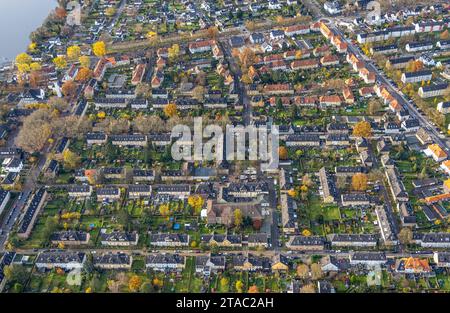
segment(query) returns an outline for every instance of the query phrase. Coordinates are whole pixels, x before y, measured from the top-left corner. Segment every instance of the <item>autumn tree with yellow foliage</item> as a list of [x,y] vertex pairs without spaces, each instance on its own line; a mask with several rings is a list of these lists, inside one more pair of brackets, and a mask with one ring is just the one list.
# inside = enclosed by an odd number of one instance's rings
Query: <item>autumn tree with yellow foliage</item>
[[168,103],[164,108],[164,112],[167,117],[173,117],[178,114],[177,107],[175,103]]
[[356,124],[353,129],[353,135],[357,137],[362,137],[366,138],[371,136],[372,135],[372,131],[371,124],[367,121],[361,121],[357,123]]
[[68,60],[73,61],[77,60],[80,56],[81,52],[81,50],[79,46],[73,45],[68,47],[66,53]]
[[106,55],[106,46],[105,42],[101,41],[97,41],[92,45],[92,49],[95,56],[100,57],[102,57]]
[[202,208],[204,204],[204,198],[198,195],[192,195],[188,197],[188,203],[194,210],[196,214],[198,214]]
[[67,67],[67,61],[65,57],[63,56],[57,56],[52,60],[57,69],[61,70]]
[[368,184],[368,178],[366,174],[362,173],[358,173],[352,176],[352,181],[351,185],[353,190],[358,191],[363,191],[367,190]]
[[80,56],[78,60],[80,64],[81,67],[88,68],[90,67],[90,57],[88,56]]

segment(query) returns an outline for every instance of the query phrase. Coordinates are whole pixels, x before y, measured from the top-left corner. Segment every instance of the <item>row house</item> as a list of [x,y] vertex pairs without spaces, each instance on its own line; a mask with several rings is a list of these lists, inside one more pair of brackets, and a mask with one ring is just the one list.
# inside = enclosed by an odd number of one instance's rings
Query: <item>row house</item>
[[401,57],[391,58],[386,61],[386,64],[387,68],[396,69],[398,69],[405,68],[409,63],[415,59],[414,56],[403,56]]
[[231,248],[242,247],[242,239],[241,235],[233,235],[225,234],[227,235],[219,234],[213,234],[211,235],[201,235],[200,238],[201,243],[205,244],[209,246],[226,247]]
[[269,271],[271,268],[270,260],[265,257],[260,257],[250,254],[248,256],[240,255],[233,255],[231,259],[231,263],[234,270],[239,271],[255,272],[256,271]]
[[355,102],[355,98],[352,91],[349,87],[344,87],[343,92],[343,97],[346,103],[349,104],[353,104]]
[[333,180],[330,174],[326,171],[325,167],[322,167],[319,171],[319,178],[320,184],[322,191],[323,202],[326,203],[334,203],[336,202],[335,198],[337,191],[337,189]]
[[167,195],[177,197],[181,199],[182,198],[187,198],[190,194],[190,185],[186,184],[165,184],[163,185],[159,185],[155,187],[157,194],[162,195]]
[[96,189],[97,199],[97,201],[116,200],[120,199],[121,193],[120,188],[116,187],[102,187]]
[[132,256],[126,253],[120,252],[108,252],[106,253],[95,254],[93,257],[93,263],[94,267],[101,269],[110,270],[130,270],[132,265],[133,260]]
[[392,44],[390,45],[386,45],[378,46],[370,48],[370,51],[372,55],[387,54],[393,54],[398,52],[398,47],[396,44]]
[[136,182],[145,182],[154,181],[155,177],[155,171],[150,169],[133,169],[133,181]]
[[320,96],[319,99],[319,103],[321,107],[336,107],[341,105],[342,103],[341,98],[337,95],[328,95],[324,96]]
[[96,109],[110,109],[115,108],[113,109],[122,108],[126,108],[127,106],[127,100],[124,98],[98,98],[94,99],[94,104]]
[[366,194],[362,193],[349,193],[347,194],[342,194],[341,196],[341,200],[342,206],[347,207],[366,206],[370,205],[370,196]]
[[387,258],[384,252],[357,252],[350,254],[350,264],[353,265],[374,266],[379,266],[383,265],[387,262]]
[[442,101],[437,104],[437,111],[444,114],[450,113],[450,101]]
[[311,134],[293,134],[288,136],[286,140],[286,146],[291,147],[312,146],[319,147],[320,145],[320,139],[319,135]]
[[297,36],[298,35],[302,35],[310,33],[310,26],[308,25],[292,25],[294,26],[289,26],[284,29],[285,35],[289,37]]
[[395,201],[398,202],[403,202],[401,201],[407,202],[409,199],[408,194],[405,188],[401,179],[400,179],[397,171],[396,168],[386,168],[385,171],[386,176],[390,189]]
[[153,234],[149,233],[150,244],[151,246],[162,247],[187,247],[189,244],[189,235],[185,234],[173,234],[169,233],[163,234]]
[[146,68],[146,64],[142,64],[142,63],[136,66],[132,74],[131,84],[135,86],[142,82],[142,80],[144,76]]
[[30,235],[33,227],[39,214],[43,207],[48,194],[44,188],[40,188],[42,189],[37,190],[33,196],[25,209],[25,213],[23,217],[18,231],[17,236],[22,239],[27,239]]
[[414,24],[415,30],[416,33],[433,32],[438,32],[442,31],[445,27],[445,23],[444,22],[430,21],[424,21],[426,22],[421,22]]
[[268,95],[275,94],[292,94],[295,92],[289,84],[268,84],[263,87],[263,93]]
[[152,189],[150,185],[143,185],[133,184],[128,187],[128,194],[129,198],[133,199],[137,199],[145,197],[150,197],[152,194]]
[[432,79],[432,72],[429,70],[422,70],[424,71],[410,72],[404,72],[401,77],[401,80],[404,84],[409,83],[416,83],[426,81],[428,81]]
[[196,273],[202,273],[206,275],[210,275],[208,274],[213,273],[221,272],[225,270],[226,263],[226,259],[225,256],[215,255],[209,255],[205,256],[197,256],[195,259],[195,269]]
[[67,231],[63,231],[54,233],[50,236],[50,240],[52,244],[56,245],[63,244],[64,246],[69,245],[79,245],[88,244],[90,238],[90,234],[86,232],[82,231],[77,231],[69,230]]
[[93,189],[92,186],[86,185],[72,185],[67,188],[68,193],[69,197],[74,198],[89,198],[92,194]]
[[307,59],[303,60],[296,60],[292,62],[291,63],[291,69],[293,70],[297,70],[301,69],[303,70],[310,69],[314,69],[319,67],[319,61],[316,59]]
[[446,83],[438,83],[440,84],[436,84],[427,86],[423,86],[419,88],[418,93],[421,98],[426,98],[443,96],[446,92],[448,88],[448,84]]
[[412,52],[427,51],[433,49],[433,43],[430,41],[426,41],[428,42],[417,42],[407,43],[405,46],[405,50],[408,52]]
[[328,146],[349,146],[350,144],[350,139],[348,135],[344,134],[328,134],[326,137],[325,141],[325,145]]
[[136,246],[138,242],[139,238],[139,236],[137,232],[116,231],[107,232],[107,230],[105,229],[101,229],[100,234],[100,241],[103,246]]
[[35,262],[35,266],[40,270],[49,270],[57,268],[60,268],[67,271],[77,269],[82,269],[87,259],[86,254],[82,252],[70,251],[44,251],[39,254]]
[[207,51],[211,51],[212,47],[216,44],[215,40],[199,40],[201,41],[196,41],[189,44],[188,47],[189,50],[191,54],[207,52]]
[[333,234],[329,236],[329,240],[334,247],[376,247],[378,242],[378,236],[371,234]]
[[122,135],[112,135],[110,136],[111,140],[112,145],[125,146],[147,146],[148,143],[146,135],[138,134],[124,134]]
[[424,151],[424,152],[427,156],[431,156],[436,162],[441,162],[447,159],[448,156],[446,152],[437,144],[430,144]]
[[137,98],[132,100],[131,99],[130,104],[131,108],[136,110],[147,109],[148,107],[148,101],[147,99]]
[[95,145],[93,144],[101,145],[106,143],[108,138],[107,134],[106,134],[102,132],[91,132],[87,134],[86,135],[86,141],[88,145]]
[[359,76],[363,79],[366,84],[370,84],[375,83],[376,79],[376,77],[375,73],[371,71],[364,67],[359,70]]
[[154,255],[148,255],[146,259],[146,268],[151,269],[157,271],[182,271],[185,267],[186,260],[185,256],[183,256],[176,254],[158,254]]
[[325,243],[325,239],[323,237],[317,236],[291,236],[286,244],[286,247],[291,250],[298,251],[319,251],[324,250]]
[[339,57],[335,55],[327,55],[329,56],[325,56],[320,59],[320,62],[322,66],[328,66],[337,65],[341,62],[339,62]]
[[295,201],[291,197],[286,194],[281,194],[280,198],[281,210],[281,221],[282,225],[283,233],[288,234],[293,234],[298,231],[297,214],[297,206]]

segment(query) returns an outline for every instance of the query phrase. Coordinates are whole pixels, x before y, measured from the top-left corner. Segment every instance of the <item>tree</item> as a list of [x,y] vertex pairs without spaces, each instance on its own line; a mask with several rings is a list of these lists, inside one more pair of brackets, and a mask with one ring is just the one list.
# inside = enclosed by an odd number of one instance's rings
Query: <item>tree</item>
[[300,293],[315,293],[315,288],[313,284],[307,284],[309,285],[304,285],[304,286],[300,288]]
[[299,264],[296,269],[297,273],[297,274],[301,279],[305,279],[308,278],[309,274],[309,269],[308,265],[304,264]]
[[171,213],[170,212],[169,204],[165,203],[159,206],[159,211],[162,216],[167,216]]
[[288,152],[286,148],[287,147],[281,146],[278,148],[279,158],[282,160],[286,160],[288,157]]
[[216,26],[212,26],[207,29],[207,33],[208,37],[212,39],[216,39],[219,32],[218,28]]
[[242,71],[245,73],[247,73],[250,66],[254,65],[256,58],[255,52],[251,49],[247,47],[240,52],[236,52],[238,56],[241,66]]
[[236,227],[240,227],[242,225],[243,219],[242,211],[239,209],[235,209],[233,213],[234,217],[234,224]]
[[88,56],[80,56],[79,59],[80,66],[85,68],[89,68],[90,66],[90,57]]
[[16,66],[18,64],[30,64],[32,61],[32,57],[26,53],[22,53],[18,55],[17,55],[15,59]]
[[204,198],[198,195],[192,195],[188,197],[188,204],[195,210],[196,214],[198,214],[202,208],[204,204]]
[[172,117],[176,115],[177,115],[177,107],[175,103],[168,103],[164,108],[164,112],[167,117]]
[[398,235],[400,243],[404,245],[411,243],[413,236],[413,234],[410,228],[404,227],[406,228],[402,228]]
[[84,68],[80,68],[76,76],[75,80],[81,82],[85,82],[91,78],[92,76],[92,72],[89,68],[83,67]]
[[114,16],[116,12],[116,8],[114,7],[109,7],[105,10],[105,14],[110,17]]
[[204,87],[199,85],[200,86],[196,86],[192,91],[192,97],[200,102],[202,102],[204,99],[205,89]]
[[3,271],[5,277],[9,283],[18,283],[22,285],[26,283],[28,276],[28,274],[26,268],[22,265],[15,264],[11,264],[4,267]]
[[235,288],[236,286],[236,290],[238,293],[242,293],[243,291],[244,284],[243,283],[241,280],[237,280],[239,281],[236,281]]
[[309,174],[305,174],[302,178],[302,183],[304,186],[311,187],[313,183],[311,179]]
[[150,42],[154,42],[155,41],[157,37],[157,33],[153,31],[148,31],[150,32],[147,32],[146,36],[149,41],[150,39]]
[[229,279],[225,277],[222,277],[220,281],[220,285],[222,290],[227,290],[228,288],[229,283]]
[[63,98],[61,98],[54,96],[50,98],[49,99],[47,103],[49,106],[50,110],[57,110],[60,112],[64,111],[68,108],[68,104],[66,100]]
[[363,191],[367,190],[368,180],[368,178],[366,174],[362,173],[356,173],[356,174],[352,176],[352,181],[351,186],[352,184],[352,189],[356,191]]
[[356,124],[353,129],[353,135],[357,137],[366,137],[364,138],[370,137],[372,133],[372,129],[370,123],[367,121],[361,121],[357,123]]
[[63,95],[70,98],[74,96],[75,96],[77,89],[77,84],[72,80],[71,80],[64,82],[61,88]]
[[63,155],[64,167],[68,169],[73,169],[77,167],[79,165],[80,161],[80,157],[75,153],[68,149],[66,149],[63,153]]
[[382,109],[382,105],[380,101],[377,99],[373,99],[368,102],[368,104],[367,111],[369,115],[374,115]]
[[293,188],[293,189],[288,190],[288,192],[287,192],[289,196],[294,198],[298,196],[298,192]]
[[253,285],[249,287],[248,292],[249,293],[258,293],[259,291],[258,287],[255,285]]
[[81,51],[80,47],[76,45],[73,45],[68,47],[66,53],[67,57],[69,60],[74,61],[78,59],[80,57]]
[[63,56],[58,56],[53,59],[53,62],[57,69],[63,69],[67,67],[67,61],[65,57]]
[[311,276],[313,280],[318,280],[318,279],[322,278],[323,274],[321,266],[317,263],[312,263],[310,267],[311,271]]
[[93,53],[98,57],[102,57],[106,55],[106,46],[105,42],[101,41],[98,41],[94,43],[92,47]]
[[443,40],[449,40],[450,38],[450,34],[448,29],[447,29],[440,34],[440,39]]
[[414,72],[422,70],[424,68],[424,64],[419,60],[412,60],[407,64],[406,69],[409,72]]
[[38,62],[32,62],[31,64],[30,62],[29,68],[30,66],[30,71],[40,71],[42,68],[41,64]]
[[180,53],[180,48],[178,44],[173,44],[172,46],[168,48],[168,58],[172,61],[176,60],[178,57]]
[[24,119],[23,124],[16,138],[16,144],[21,148],[27,152],[32,153],[36,152],[41,150],[49,138],[51,134],[52,129],[51,124],[51,118],[48,109],[39,109],[28,116]]

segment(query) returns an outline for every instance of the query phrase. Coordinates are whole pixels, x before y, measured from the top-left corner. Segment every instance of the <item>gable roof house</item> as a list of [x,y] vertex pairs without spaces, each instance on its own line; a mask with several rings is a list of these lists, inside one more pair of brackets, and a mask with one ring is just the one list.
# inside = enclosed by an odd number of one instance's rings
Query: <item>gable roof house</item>
[[82,252],[70,251],[45,251],[40,253],[36,259],[35,265],[38,269],[43,270],[53,269],[56,268],[60,268],[65,270],[82,269],[86,260],[86,254]]
[[323,237],[315,236],[291,236],[286,244],[286,247],[291,250],[313,251],[317,251],[324,250],[324,247],[325,241]]
[[181,271],[185,268],[186,258],[178,254],[157,254],[155,255],[148,255],[146,259],[146,269],[152,269],[158,271],[169,271],[173,270],[177,271]]
[[116,270],[121,269],[127,269],[127,270],[131,269],[133,258],[132,256],[126,253],[120,252],[115,253],[111,252],[105,253],[95,254],[93,258],[93,263],[96,268],[111,270],[112,269]]
[[77,231],[69,230],[67,231],[55,232],[50,236],[50,240],[53,244],[76,245],[88,244],[90,238],[90,234],[83,231]]
[[139,238],[139,236],[137,232],[127,232],[117,231],[107,232],[106,229],[102,229],[100,233],[100,240],[102,245],[107,246],[133,246],[137,245]]

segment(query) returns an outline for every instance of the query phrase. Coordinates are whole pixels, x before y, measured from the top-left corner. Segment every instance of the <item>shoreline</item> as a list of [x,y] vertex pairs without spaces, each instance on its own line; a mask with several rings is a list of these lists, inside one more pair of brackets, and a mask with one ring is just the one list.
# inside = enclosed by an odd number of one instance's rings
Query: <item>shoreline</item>
[[[15,42],[12,40],[11,44],[12,44],[14,48],[10,50],[4,51],[0,55],[0,70],[7,66],[13,62],[16,55],[22,52],[26,52],[28,44],[31,42],[30,35],[37,29],[43,25],[43,24],[54,10],[54,9],[58,7],[58,3],[56,0],[52,0],[43,6],[47,8],[46,13],[39,14],[40,18],[36,18],[35,23],[33,23],[35,12],[34,7],[29,7],[28,11],[22,10],[25,14],[29,14],[34,17],[30,17],[31,21],[29,25],[23,27],[29,28],[25,34],[24,28],[21,30],[22,34],[16,36],[19,40]],[[8,15],[13,15],[15,11],[19,11],[22,7],[11,8],[11,12],[6,11]],[[31,5],[38,6],[42,6],[40,0],[35,1],[37,2],[32,2]],[[9,41],[8,35],[4,35],[0,37],[3,41]],[[13,51],[16,46],[17,48],[17,52]],[[7,19],[5,17],[5,23],[8,23]],[[15,6],[22,4],[18,2]],[[9,54],[11,56],[4,56]]]

